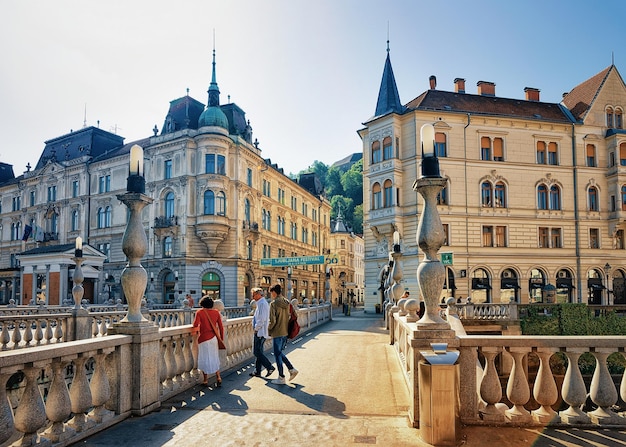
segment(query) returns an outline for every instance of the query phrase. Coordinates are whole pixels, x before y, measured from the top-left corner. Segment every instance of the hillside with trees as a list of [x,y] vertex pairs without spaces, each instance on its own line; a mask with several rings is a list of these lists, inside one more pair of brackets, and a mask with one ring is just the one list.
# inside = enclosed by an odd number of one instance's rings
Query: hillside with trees
[[330,167],[322,162],[316,160],[308,169],[301,171],[298,175],[305,173],[315,172],[320,180],[324,189],[325,195],[332,205],[331,219],[336,219],[340,208],[342,216],[347,227],[357,234],[362,234],[363,230],[363,167],[362,160],[357,161],[348,169],[343,169],[334,166]]

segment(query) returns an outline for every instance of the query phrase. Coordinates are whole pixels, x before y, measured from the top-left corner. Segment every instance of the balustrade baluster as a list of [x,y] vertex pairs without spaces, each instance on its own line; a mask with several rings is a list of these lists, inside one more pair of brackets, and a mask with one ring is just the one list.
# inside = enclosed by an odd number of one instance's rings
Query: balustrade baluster
[[56,443],[67,439],[74,435],[75,431],[70,427],[65,425],[64,422],[71,415],[71,401],[69,392],[65,378],[65,369],[67,362],[57,360],[52,363],[52,380],[46,401],[45,410],[46,414],[52,425],[45,433],[46,438],[50,439],[52,442]]
[[497,409],[496,404],[499,403],[502,397],[502,390],[499,378],[495,366],[495,358],[502,349],[498,347],[485,347],[481,350],[485,357],[485,367],[480,387],[480,393],[481,397],[487,404],[486,408],[481,411],[481,415],[484,420],[490,422],[504,422],[504,415]]
[[111,418],[114,414],[105,408],[105,404],[109,399],[111,394],[109,380],[105,368],[105,364],[107,353],[103,352],[100,352],[95,355],[95,369],[91,379],[90,388],[92,396],[93,409],[89,415],[96,423],[100,423]]
[[160,361],[159,368],[160,390],[160,394],[163,395],[165,390],[165,384],[168,376],[167,371],[168,367],[167,366],[166,358],[167,348],[166,349],[167,342],[161,339],[160,348],[160,355],[159,357]]
[[78,433],[87,429],[92,425],[89,420],[86,414],[92,405],[92,398],[88,380],[86,375],[85,366],[86,362],[89,358],[89,353],[82,353],[74,360],[74,377],[70,388],[71,408],[74,416],[70,422],[70,426],[74,428]]
[[191,343],[191,338],[189,334],[182,334],[183,347],[183,360],[184,368],[183,381],[189,383],[193,383],[193,377],[191,373],[193,366],[193,360],[190,343]]
[[[0,430],[0,444],[2,444],[13,436],[15,432],[15,426],[13,412],[6,393],[6,384],[12,373],[4,373],[0,375],[0,426],[3,430]],[[4,321],[3,328],[7,325]]]
[[[23,372],[25,377],[25,381],[24,390],[15,413],[14,423],[17,430],[24,434],[21,441],[21,446],[30,445],[35,445],[38,440],[38,436],[37,431],[45,425],[46,421],[46,416],[44,403],[37,382],[37,378],[41,371],[40,367],[31,366],[24,368]],[[39,439],[39,443],[44,443],[45,440]]]
[[[34,339],[35,341],[37,346],[41,344],[42,339],[43,341],[44,334],[43,336],[42,320],[38,319],[36,321],[36,328],[34,334]],[[30,324],[28,324],[29,329],[30,328]]]
[[19,347],[19,343],[21,342],[22,338],[21,328],[20,326],[21,324],[19,320],[16,320],[12,336],[13,348],[16,349]]
[[541,423],[548,423],[554,419],[557,414],[550,406],[555,404],[558,398],[558,390],[551,370],[549,361],[555,350],[550,348],[538,348],[537,351],[540,361],[540,366],[535,381],[533,391],[534,399],[542,406],[532,412],[533,419]]
[[606,360],[613,350],[605,348],[596,348],[593,354],[596,359],[596,367],[592,379],[590,390],[590,399],[599,407],[588,414],[594,424],[622,424],[626,422],[626,419],[620,417],[609,408],[617,402],[617,391],[608,369]]
[[51,325],[51,321],[48,319],[44,319],[46,328],[45,326],[44,338],[47,344],[51,343],[51,341],[53,337],[53,333]]
[[184,383],[182,376],[184,372],[185,368],[185,364],[184,360],[182,344],[182,335],[176,338],[174,342],[174,356],[176,364],[176,369],[175,382],[178,388]]
[[99,328],[99,324],[97,318],[94,317],[92,320],[92,337],[94,337],[94,338],[98,336],[100,330]]
[[32,326],[32,322],[27,320],[25,325],[24,334],[22,338],[22,342],[23,340],[25,344],[25,348],[31,346],[31,343],[33,339]]
[[173,352],[172,341],[171,337],[165,339],[166,346],[165,355],[165,362],[167,374],[165,382],[165,386],[168,392],[169,391],[173,390],[173,377],[175,373],[175,360]]
[[101,336],[105,336],[106,335],[108,331],[107,322],[107,318],[105,317],[103,317],[101,321],[99,329],[99,333]]
[[523,360],[529,351],[527,348],[515,348],[513,347],[508,349],[514,361],[507,385],[506,393],[509,400],[514,406],[505,412],[507,418],[513,422],[526,422],[531,419],[530,412],[523,407],[530,400],[530,391],[527,378],[524,367]]
[[578,363],[579,358],[582,353],[587,352],[587,350],[576,348],[568,348],[566,353],[568,360],[568,364],[562,387],[562,398],[570,407],[560,413],[561,422],[570,424],[585,423],[589,423],[589,417],[579,408],[585,403],[587,396],[587,391]]
[[62,327],[61,320],[54,320],[56,325],[55,326],[54,336],[56,340],[57,343],[61,341],[62,341],[63,335],[63,331]]
[[2,324],[2,330],[0,334],[0,350],[4,351],[5,350],[7,349],[7,345],[11,340],[8,329],[9,323],[7,320],[3,320],[1,324]]

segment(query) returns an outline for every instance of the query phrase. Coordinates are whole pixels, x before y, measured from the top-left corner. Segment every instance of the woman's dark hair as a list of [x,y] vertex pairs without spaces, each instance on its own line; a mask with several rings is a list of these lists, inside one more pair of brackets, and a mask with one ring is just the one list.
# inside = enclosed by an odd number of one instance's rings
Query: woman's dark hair
[[278,295],[280,295],[282,290],[282,288],[280,284],[276,284],[270,288],[270,292],[274,292]]
[[200,300],[199,305],[204,308],[213,308],[214,302],[214,300],[208,296],[205,296]]

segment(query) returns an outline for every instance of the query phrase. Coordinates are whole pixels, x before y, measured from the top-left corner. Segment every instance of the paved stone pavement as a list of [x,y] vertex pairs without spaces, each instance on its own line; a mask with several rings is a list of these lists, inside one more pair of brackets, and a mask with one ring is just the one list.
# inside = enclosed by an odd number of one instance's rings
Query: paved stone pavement
[[[337,312],[334,320],[290,343],[287,351],[288,357],[300,372],[293,382],[283,385],[274,385],[267,379],[248,376],[253,369],[252,364],[224,375],[222,388],[197,386],[164,403],[161,409],[142,417],[132,417],[75,445],[94,446],[200,446],[219,447],[368,446],[428,446],[419,438],[419,430],[410,427],[407,419],[408,393],[380,315],[355,311],[348,318]],[[467,447],[553,447],[573,447],[626,446],[626,431],[610,430],[552,429],[548,430],[515,428],[463,427],[458,446]]]

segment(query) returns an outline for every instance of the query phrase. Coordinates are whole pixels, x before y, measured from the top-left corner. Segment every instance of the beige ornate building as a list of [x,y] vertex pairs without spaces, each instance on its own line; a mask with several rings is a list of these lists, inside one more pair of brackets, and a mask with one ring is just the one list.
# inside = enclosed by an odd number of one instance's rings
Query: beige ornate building
[[466,92],[464,79],[455,78],[453,91],[438,90],[435,76],[430,77],[430,88],[403,106],[400,101],[388,53],[375,113],[359,131],[363,144],[364,178],[365,293],[366,309],[372,312],[381,299],[379,273],[387,262],[394,230],[400,231],[403,257],[404,286],[418,295],[415,272],[421,256],[416,245],[416,231],[422,203],[412,186],[418,174],[421,152],[419,137],[420,127],[426,123],[434,123],[441,174],[449,181],[438,199],[438,207],[447,240],[440,251],[447,267],[448,279],[441,296],[470,297],[475,302],[517,302],[563,301],[597,303],[626,303],[624,233],[626,213],[626,134],[623,117],[626,100],[626,87],[616,67],[612,65],[564,94],[561,104],[541,102],[539,89],[526,87],[524,100],[497,97],[494,82],[478,81],[476,93]]
[[332,303],[335,305],[340,305],[344,303],[361,303],[363,299],[364,277],[364,241],[362,237],[350,231],[346,226],[340,211],[339,212],[337,218],[333,223],[330,236],[330,254],[329,258],[331,262],[332,273],[330,277],[330,285],[332,293]]
[[[284,175],[283,170],[262,155],[244,111],[234,103],[220,105],[214,54],[208,106],[188,96],[172,100],[162,129],[154,128],[153,135],[142,140],[125,144],[123,138],[95,127],[87,127],[48,141],[35,168],[16,178],[10,165],[0,164],[0,303],[30,301],[31,290],[52,305],[69,298],[74,264],[70,260],[74,241],[79,235],[83,238],[89,258],[85,263],[85,297],[92,302],[103,302],[111,298],[124,298],[118,279],[127,261],[120,246],[127,219],[127,209],[115,197],[125,191],[130,147],[137,143],[144,148],[146,194],[155,201],[142,212],[149,243],[148,253],[142,263],[149,275],[147,299],[159,303],[175,302],[190,292],[196,303],[204,293],[223,300],[227,306],[241,305],[253,286],[269,287],[273,283],[287,284],[287,269],[260,266],[260,258],[322,255],[329,248],[330,206],[323,196],[319,181],[312,175],[302,175],[297,183]],[[311,299],[324,297],[325,274],[323,265],[295,266],[293,276],[294,296]]]

